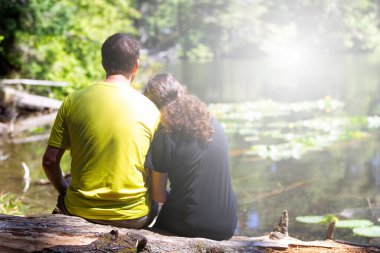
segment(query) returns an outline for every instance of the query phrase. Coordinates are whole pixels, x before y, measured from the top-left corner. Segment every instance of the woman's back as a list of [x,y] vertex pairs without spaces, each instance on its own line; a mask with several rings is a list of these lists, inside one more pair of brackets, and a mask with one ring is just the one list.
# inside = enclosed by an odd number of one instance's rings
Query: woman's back
[[[230,238],[233,234],[237,223],[236,206],[236,200],[231,185],[227,139],[219,122],[211,116],[205,104],[196,97],[188,93],[185,89],[173,76],[164,73],[154,76],[148,83],[144,90],[144,94],[159,108],[161,115],[161,126],[155,135],[148,152],[146,167],[153,169],[152,176],[152,195],[153,199],[164,204],[157,219],[156,227],[167,230],[178,235],[196,237],[202,237],[220,240]],[[171,185],[170,194],[166,193],[167,176]]]
[[211,141],[206,144],[201,143],[195,139],[183,134],[175,133],[166,133],[162,128],[157,132],[151,145],[150,153],[152,160],[154,170],[163,173],[168,173],[171,189],[167,200],[163,206],[157,220],[156,226],[180,235],[187,236],[197,236],[220,240],[230,238],[233,234],[237,223],[236,206],[236,199],[231,186],[229,162],[228,145],[227,140],[222,127],[216,119],[212,119],[214,132]]

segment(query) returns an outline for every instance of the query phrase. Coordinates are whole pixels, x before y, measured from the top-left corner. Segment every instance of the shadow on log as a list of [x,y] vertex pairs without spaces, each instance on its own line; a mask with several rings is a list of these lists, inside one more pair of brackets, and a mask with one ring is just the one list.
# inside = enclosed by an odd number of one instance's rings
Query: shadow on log
[[[91,223],[78,217],[59,215],[51,215],[39,217],[22,217],[6,215],[0,215],[0,252],[262,252],[330,252],[380,252],[380,246],[368,245],[355,245],[337,242],[332,240],[304,242],[285,235],[280,239],[271,239],[269,235],[260,237],[249,237],[235,236],[227,241],[216,241],[200,238],[187,238],[160,234],[152,231],[119,228]],[[282,217],[279,224],[274,230],[277,234],[285,231],[283,227],[276,230],[276,228],[285,224],[287,217],[287,212],[286,217]]]

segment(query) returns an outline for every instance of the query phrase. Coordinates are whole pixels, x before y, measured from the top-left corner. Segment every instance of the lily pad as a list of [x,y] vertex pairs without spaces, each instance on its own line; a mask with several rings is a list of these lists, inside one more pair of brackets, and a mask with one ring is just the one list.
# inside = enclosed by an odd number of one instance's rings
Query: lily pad
[[329,223],[333,221],[338,222],[338,219],[335,215],[331,214],[326,214],[328,215],[320,216],[300,216],[296,217],[296,220],[300,222],[307,223]]
[[380,226],[370,226],[366,227],[362,227],[354,228],[353,231],[355,235],[367,237],[380,237]]
[[373,224],[371,221],[363,219],[362,220],[356,219],[358,220],[341,220],[336,223],[336,227],[341,228],[350,228],[365,227],[372,226]]
[[296,221],[304,223],[325,223],[326,221],[326,217],[324,216],[298,216],[297,218],[296,216]]

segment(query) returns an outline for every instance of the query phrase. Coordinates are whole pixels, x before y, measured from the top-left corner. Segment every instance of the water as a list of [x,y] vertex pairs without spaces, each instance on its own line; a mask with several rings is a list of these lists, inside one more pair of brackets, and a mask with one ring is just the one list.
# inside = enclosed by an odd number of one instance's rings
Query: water
[[[239,219],[236,234],[251,236],[261,236],[270,232],[277,223],[283,210],[288,210],[290,218],[289,232],[291,236],[305,240],[316,240],[324,238],[328,224],[306,224],[295,221],[296,216],[335,214],[341,214],[355,218],[367,218],[379,226],[380,207],[380,141],[379,128],[367,128],[367,116],[380,115],[380,59],[370,55],[310,56],[306,61],[299,57],[295,59],[279,57],[217,61],[204,63],[174,62],[166,65],[165,69],[171,72],[182,82],[187,85],[189,90],[207,102],[215,113],[230,106],[236,115],[235,120],[227,120],[225,111],[218,115],[228,133],[231,151],[231,163],[233,182],[239,205]],[[16,194],[26,205],[26,215],[40,215],[50,213],[54,206],[57,195],[52,187],[35,183],[40,179],[45,178],[41,165],[41,158],[45,148],[46,140],[27,144],[0,144],[1,155],[11,155],[8,159],[0,162],[1,181],[0,192],[10,192]],[[359,242],[371,241],[363,237],[353,236],[352,229],[339,229],[335,231],[334,238]],[[25,184],[22,162],[26,163],[30,169],[32,180],[28,189]],[[309,110],[305,104],[290,104],[309,100],[311,106],[324,104],[320,109],[314,107]],[[241,104],[246,101],[255,102],[264,101],[256,108]],[[63,167],[65,171],[69,170],[69,159],[66,155]],[[341,101],[345,106],[334,108],[332,101]],[[272,146],[268,149],[259,150],[263,144]],[[282,143],[291,145],[280,149]],[[372,203],[372,211],[369,207],[368,200]],[[252,115],[252,119],[244,119],[248,115]],[[280,115],[276,108],[282,108]]]
[[204,63],[182,62],[167,64],[164,70],[172,73],[179,81],[188,86],[189,90],[207,102],[238,102],[265,99],[272,99],[276,101],[289,102],[320,99],[327,95],[346,102],[346,112],[354,115],[373,114],[376,107],[378,115],[380,111],[379,105],[380,97],[380,56],[372,55],[344,55],[332,56],[310,55],[305,58],[290,59],[282,57],[271,57],[251,59],[235,59]]
[[[258,236],[269,233],[277,223],[283,210],[288,210],[290,218],[290,235],[303,240],[324,239],[328,224],[304,224],[294,220],[298,216],[335,214],[340,218],[369,219],[379,226],[380,208],[380,141],[379,128],[370,130],[364,125],[355,123],[368,116],[380,115],[380,58],[373,55],[340,55],[336,56],[310,55],[306,58],[295,58],[271,57],[254,59],[224,60],[216,62],[201,63],[181,62],[167,64],[164,70],[170,72],[192,92],[208,103],[223,103],[213,110],[221,113],[217,115],[224,124],[229,134],[233,183],[239,205],[239,219],[237,233],[249,236]],[[257,155],[249,155],[243,150],[264,144],[269,145],[282,143],[289,144],[284,150],[272,149],[265,160]],[[317,104],[321,102],[331,103],[334,99],[343,103],[343,107],[334,110],[327,108],[308,110],[301,105],[294,104],[306,101]],[[371,239],[355,236],[351,229],[338,228],[335,232],[334,238],[359,242],[367,242]],[[275,101],[281,107],[292,103],[296,108],[285,115],[280,115],[266,108],[272,104],[268,100]],[[300,147],[307,151],[299,155],[283,158],[282,153],[303,142],[309,142]],[[243,102],[252,102],[263,101],[263,106],[246,106]],[[289,134],[302,136],[298,139],[289,138]],[[330,123],[336,119],[342,119],[340,124]],[[262,117],[268,112],[273,115]],[[257,119],[256,110],[260,111]],[[227,111],[232,115],[226,116]]]

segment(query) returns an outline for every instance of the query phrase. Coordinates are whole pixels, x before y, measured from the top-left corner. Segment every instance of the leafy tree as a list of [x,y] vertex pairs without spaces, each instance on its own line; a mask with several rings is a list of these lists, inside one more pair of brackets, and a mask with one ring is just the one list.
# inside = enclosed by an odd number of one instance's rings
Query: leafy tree
[[100,63],[100,46],[106,37],[115,32],[125,32],[140,36],[143,45],[153,53],[174,49],[179,56],[186,59],[208,59],[221,56],[244,56],[256,54],[271,53],[291,47],[298,48],[306,47],[320,50],[337,51],[351,50],[356,51],[373,51],[380,48],[380,2],[373,0],[243,0],[143,0],[139,1],[109,0],[80,0],[76,1],[64,0],[0,0],[0,76],[20,76],[26,78],[46,79],[67,81],[72,84],[65,92],[87,85],[91,81],[102,79],[104,75]]
[[24,1],[12,1],[0,0],[0,14],[1,18],[0,25],[0,75],[3,75],[11,71],[12,68],[16,68],[16,66],[12,66],[11,59],[11,55],[15,48],[15,31],[18,30],[23,29],[21,18],[24,14],[25,5]]
[[204,53],[197,55],[200,57],[208,57],[219,52],[210,50],[211,48],[215,49],[219,49],[223,40],[219,41],[217,40],[222,37],[225,32],[222,14],[226,13],[227,3],[233,1],[229,0],[219,0],[215,1],[207,0],[200,1],[192,0],[181,0],[155,1],[147,1],[139,7],[143,15],[143,20],[140,24],[140,30],[147,35],[145,43],[147,47],[157,51],[167,49],[177,44],[180,46],[179,53],[182,58],[189,58],[195,53],[194,48]]
[[280,1],[274,0],[247,0],[243,1],[221,0],[214,1],[208,0],[197,1],[193,0],[150,0],[141,2],[137,8],[142,12],[142,20],[138,22],[140,32],[145,35],[144,40],[146,46],[154,51],[159,51],[178,46],[180,56],[184,58],[198,58],[225,55],[250,55],[260,53],[275,53],[282,48],[296,47],[300,48],[305,47],[321,50],[338,51],[350,50],[359,51],[372,51],[379,47],[380,41],[380,2],[372,0],[289,0]]
[[[13,1],[17,4],[8,4],[9,1],[1,0],[0,13],[8,13],[1,25],[1,34],[4,38],[1,44],[1,58],[9,68],[1,74],[10,74],[10,70],[16,70],[15,75],[25,78],[30,78],[67,81],[72,85],[63,91],[65,93],[89,84],[104,77],[104,73],[101,66],[100,51],[101,43],[110,35],[116,32],[124,32],[136,35],[137,31],[134,27],[134,20],[139,18],[139,12],[133,7],[134,1],[115,0],[111,1],[99,0],[82,0],[76,1],[64,0],[60,1],[50,0],[33,0],[25,1],[21,0]],[[14,24],[11,28],[9,24]]]

